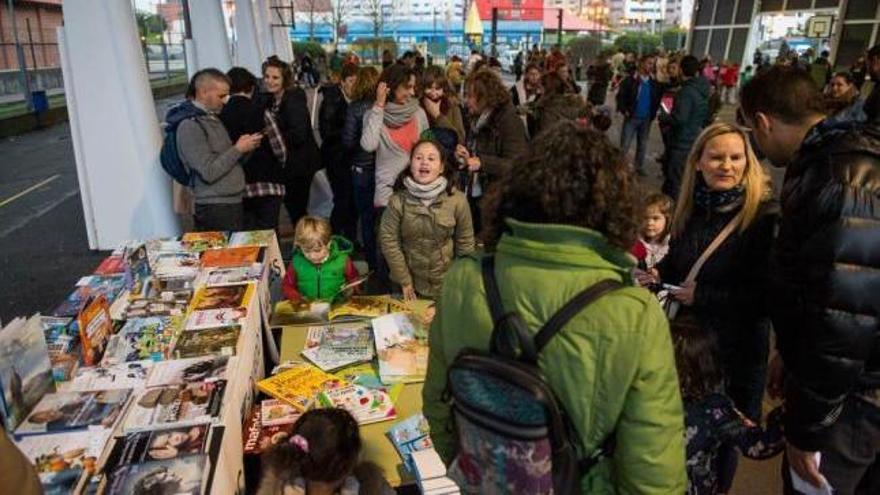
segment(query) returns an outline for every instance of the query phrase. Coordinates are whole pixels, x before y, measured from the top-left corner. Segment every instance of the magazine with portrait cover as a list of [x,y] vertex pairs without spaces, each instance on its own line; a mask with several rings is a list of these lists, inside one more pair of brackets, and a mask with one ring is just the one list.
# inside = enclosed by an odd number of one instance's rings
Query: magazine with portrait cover
[[196,425],[157,429],[131,433],[122,438],[120,456],[115,462],[115,466],[156,460],[164,460],[203,453],[207,444],[210,428],[208,424],[198,424]]
[[150,289],[152,277],[152,272],[145,243],[125,248],[123,256],[125,264],[124,279],[125,283],[125,287],[129,292],[129,298],[134,299],[146,297]]
[[126,465],[116,469],[111,476],[107,494],[112,495],[152,494],[171,495],[199,495],[205,492],[209,466],[209,462],[206,454],[195,455]]
[[372,360],[375,354],[372,332],[369,324],[355,325],[334,325],[309,327],[302,355],[316,366],[324,371],[331,372],[352,365]]
[[35,315],[28,319],[16,318],[0,331],[0,414],[5,420],[5,426],[8,431],[13,431],[21,423],[40,401],[43,396],[55,390],[53,379],[51,362],[40,315]]
[[128,319],[121,329],[109,339],[101,364],[109,365],[146,359],[161,360],[167,358],[172,344],[181,326],[181,321],[179,317],[148,317]]
[[15,441],[17,447],[33,465],[40,480],[44,494],[66,494],[71,492],[83,474],[92,475],[96,473],[99,462],[112,432],[107,430],[78,431],[40,435],[30,435],[19,438]]
[[45,395],[15,431],[15,435],[35,434],[92,428],[101,428],[112,429],[123,413],[127,402],[131,393],[131,389],[119,389],[82,392],[56,392]]
[[225,356],[206,356],[202,357],[163,361],[155,364],[146,385],[150,387],[173,385],[182,385],[187,383],[218,380],[225,380],[227,376],[227,369],[234,369],[235,357]]
[[125,433],[155,429],[159,427],[179,427],[212,422],[219,415],[226,383],[222,381],[197,382],[180,385],[147,388],[134,397],[133,402],[123,424],[123,429]]
[[103,366],[79,367],[70,381],[64,386],[64,391],[88,391],[122,389],[142,389],[146,383],[151,370],[155,363],[151,360],[141,360]]
[[179,334],[173,348],[173,356],[177,359],[213,355],[231,356],[235,354],[241,327],[236,326],[232,327],[224,327],[195,330],[185,330]]

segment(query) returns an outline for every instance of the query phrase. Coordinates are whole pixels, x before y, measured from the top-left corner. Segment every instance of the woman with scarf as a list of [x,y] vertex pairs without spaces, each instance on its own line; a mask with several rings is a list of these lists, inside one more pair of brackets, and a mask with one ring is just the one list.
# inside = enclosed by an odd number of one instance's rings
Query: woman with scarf
[[854,78],[849,72],[838,72],[832,76],[825,94],[825,101],[828,114],[827,120],[835,122],[865,122],[867,119],[864,109],[864,101],[861,97]]
[[404,297],[409,300],[421,297],[432,299],[439,297],[444,275],[454,258],[465,256],[475,251],[475,245],[472,221],[466,197],[454,187],[452,168],[445,163],[441,144],[430,140],[421,140],[413,147],[409,166],[399,177],[395,185],[395,190],[382,217],[379,235],[381,248],[390,268],[391,280],[401,286]]
[[[717,122],[705,129],[696,140],[685,166],[683,181],[673,216],[672,236],[668,253],[652,274],[636,273],[640,284],[663,283],[679,287],[669,289],[671,297],[682,304],[675,321],[692,316],[702,330],[716,333],[726,385],[725,393],[731,397],[736,407],[752,420],[760,420],[769,348],[769,324],[766,300],[771,249],[775,227],[778,220],[778,208],[772,197],[770,183],[752,149],[747,136],[736,126]],[[720,493],[727,493],[736,465],[736,453],[731,450],[723,464]],[[694,277],[689,273],[710,245],[729,226],[729,234],[709,256]]]
[[510,92],[506,89],[498,75],[490,70],[479,70],[469,75],[465,84],[466,94],[466,105],[470,118],[471,125],[467,136],[467,145],[458,145],[455,154],[461,171],[467,175],[466,191],[475,225],[475,231],[479,233],[481,229],[479,200],[490,184],[504,176],[513,166],[514,160],[520,160],[528,153],[528,147],[525,128],[511,100]]

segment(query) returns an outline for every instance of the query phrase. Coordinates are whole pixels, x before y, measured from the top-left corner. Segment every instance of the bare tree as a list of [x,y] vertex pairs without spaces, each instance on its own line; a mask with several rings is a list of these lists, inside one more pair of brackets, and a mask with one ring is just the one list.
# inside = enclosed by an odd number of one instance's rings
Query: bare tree
[[379,35],[382,30],[383,16],[382,0],[364,0],[362,9],[365,15],[369,18],[372,23],[373,29],[373,40],[374,56],[376,61],[379,61]]
[[[327,3],[327,0],[301,0],[300,5],[303,5],[308,16],[309,41],[313,41],[316,22],[316,15],[326,13],[325,7]],[[323,23],[323,19],[318,19],[318,23]]]
[[329,23],[333,30],[334,47],[338,46],[340,28],[345,24],[345,21],[351,10],[351,0],[332,0],[331,12],[329,14]]

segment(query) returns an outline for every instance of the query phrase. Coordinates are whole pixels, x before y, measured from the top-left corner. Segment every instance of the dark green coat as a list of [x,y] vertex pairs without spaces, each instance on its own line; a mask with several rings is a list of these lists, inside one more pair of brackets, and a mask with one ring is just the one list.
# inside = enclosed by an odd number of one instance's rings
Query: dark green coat
[[709,82],[701,76],[696,76],[684,82],[676,96],[671,114],[668,119],[670,126],[670,138],[669,145],[670,149],[689,151],[694,142],[706,124],[709,116],[709,97],[710,89]]

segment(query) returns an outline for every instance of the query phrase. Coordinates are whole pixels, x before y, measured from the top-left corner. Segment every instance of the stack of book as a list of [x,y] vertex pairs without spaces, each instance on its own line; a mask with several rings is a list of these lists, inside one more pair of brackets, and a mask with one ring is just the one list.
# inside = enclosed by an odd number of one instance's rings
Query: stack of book
[[412,452],[412,459],[419,488],[424,495],[436,495],[459,494],[460,491],[456,483],[446,475],[446,467],[435,450],[433,448]]

